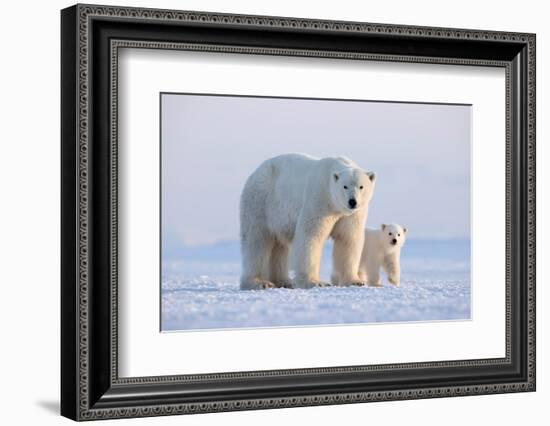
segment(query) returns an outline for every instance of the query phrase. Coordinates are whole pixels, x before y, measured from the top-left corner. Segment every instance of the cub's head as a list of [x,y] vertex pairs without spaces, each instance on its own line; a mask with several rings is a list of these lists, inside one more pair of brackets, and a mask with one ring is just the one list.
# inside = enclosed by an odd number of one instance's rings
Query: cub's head
[[386,247],[391,248],[401,248],[404,244],[406,239],[407,229],[397,224],[382,224],[381,227],[382,235],[382,239]]
[[355,168],[346,168],[334,173],[331,178],[331,186],[330,191],[333,204],[337,210],[345,214],[352,214],[366,206],[370,200],[373,194],[376,178],[374,172],[368,172]]

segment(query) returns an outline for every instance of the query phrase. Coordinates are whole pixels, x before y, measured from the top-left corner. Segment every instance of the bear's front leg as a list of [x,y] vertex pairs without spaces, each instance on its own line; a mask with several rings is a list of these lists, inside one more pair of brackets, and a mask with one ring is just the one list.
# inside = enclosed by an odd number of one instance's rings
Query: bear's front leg
[[332,223],[325,218],[312,218],[305,220],[301,217],[298,222],[295,236],[293,242],[293,262],[295,273],[295,277],[293,283],[293,287],[307,289],[315,287],[321,287],[331,285],[320,280],[320,265],[323,246],[329,234]]
[[358,275],[359,280],[362,282],[366,282],[367,280],[367,273],[365,268],[360,267]]
[[362,244],[362,238],[360,243],[352,240],[354,239],[336,238],[334,240],[333,253],[333,269],[338,272],[335,273],[339,277],[338,284],[343,286],[356,285],[361,286],[365,285],[364,279],[361,279],[359,275],[359,267]]
[[334,240],[333,253],[333,271],[339,278],[339,285],[347,286],[352,285],[365,286],[365,279],[360,277],[359,273],[361,257],[364,242],[363,221],[361,217],[346,217],[340,219],[337,223],[332,234]]
[[293,287],[296,288],[309,289],[315,287],[323,287],[331,284],[320,281],[320,262],[324,240],[313,238],[314,239],[305,240],[303,246],[302,244],[296,245],[296,260],[295,275],[293,283]]

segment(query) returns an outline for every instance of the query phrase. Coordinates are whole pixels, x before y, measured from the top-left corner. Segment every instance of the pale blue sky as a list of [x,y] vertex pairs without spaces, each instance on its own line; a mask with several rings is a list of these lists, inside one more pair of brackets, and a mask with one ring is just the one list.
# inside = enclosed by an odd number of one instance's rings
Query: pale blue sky
[[470,164],[471,106],[447,105],[233,97],[162,94],[162,236],[165,249],[182,245],[200,245],[238,239],[238,212],[240,192],[249,174],[265,159],[287,152],[300,152],[320,157],[345,155],[367,170],[376,172],[378,178],[370,209],[367,226],[377,226],[381,223],[395,222],[409,227],[409,238],[470,238]]

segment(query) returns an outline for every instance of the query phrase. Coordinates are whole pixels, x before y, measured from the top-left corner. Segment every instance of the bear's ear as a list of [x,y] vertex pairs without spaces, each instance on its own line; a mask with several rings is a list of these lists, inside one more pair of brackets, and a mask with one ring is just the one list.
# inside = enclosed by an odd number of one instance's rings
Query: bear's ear
[[405,226],[403,229],[404,234],[405,233],[407,233],[407,229]]
[[338,173],[334,173],[333,176],[335,182],[337,182],[339,180],[339,176]]
[[381,227],[382,230],[386,230],[385,229],[387,225],[386,224],[382,224]]
[[371,182],[375,182],[376,178],[376,174],[373,172],[366,172],[366,174],[369,178]]

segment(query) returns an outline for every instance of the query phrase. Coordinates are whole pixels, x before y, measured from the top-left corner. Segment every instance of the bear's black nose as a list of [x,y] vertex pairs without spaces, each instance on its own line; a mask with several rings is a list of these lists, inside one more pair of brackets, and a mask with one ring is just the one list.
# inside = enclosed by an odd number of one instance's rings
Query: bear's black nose
[[350,208],[354,209],[357,205],[357,203],[355,199],[353,198],[348,201],[348,203]]
[[392,241],[392,245],[393,243],[395,245],[397,242],[398,241],[394,238]]

